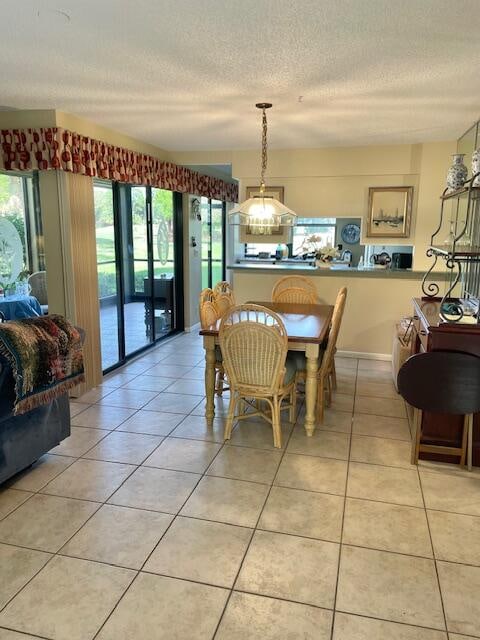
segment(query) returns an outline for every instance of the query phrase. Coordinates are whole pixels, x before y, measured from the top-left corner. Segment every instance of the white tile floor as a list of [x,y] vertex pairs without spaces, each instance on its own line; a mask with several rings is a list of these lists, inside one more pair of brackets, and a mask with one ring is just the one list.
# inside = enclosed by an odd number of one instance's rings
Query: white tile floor
[[469,474],[452,466],[423,463],[417,468],[409,464],[410,434],[404,408],[390,381],[388,363],[338,358],[338,392],[323,424],[310,439],[304,435],[301,403],[296,424],[283,423],[283,450],[274,450],[269,426],[252,420],[235,427],[230,443],[223,443],[223,418],[228,398],[217,401],[217,416],[211,429],[203,419],[203,353],[198,335],[183,335],[163,344],[104,380],[105,384],[72,403],[72,436],[0,491],[0,640],[43,638],[50,640],[245,640],[457,640],[480,637],[480,473]]

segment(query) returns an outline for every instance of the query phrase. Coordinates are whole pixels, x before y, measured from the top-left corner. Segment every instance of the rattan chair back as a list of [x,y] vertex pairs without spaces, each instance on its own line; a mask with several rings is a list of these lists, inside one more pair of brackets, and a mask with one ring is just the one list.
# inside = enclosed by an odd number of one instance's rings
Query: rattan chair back
[[235,306],[235,300],[233,290],[228,282],[222,281],[217,283],[214,289],[215,300],[220,316],[224,315],[231,307]]
[[31,294],[38,300],[41,305],[47,305],[48,303],[47,291],[46,278],[46,271],[39,271],[31,274],[28,278],[28,283],[31,288]]
[[281,302],[301,304],[317,304],[319,301],[316,289],[312,282],[306,278],[301,276],[286,276],[278,281],[275,285],[272,291],[272,302]]
[[216,324],[220,316],[220,314],[216,303],[214,291],[210,288],[206,288],[201,291],[199,298],[199,313],[201,328],[206,329]]
[[336,351],[336,346],[338,335],[340,330],[347,297],[347,288],[343,287],[339,291],[335,302],[331,325],[327,342],[320,369],[321,372],[327,373],[332,370],[334,356]]
[[225,281],[220,281],[215,285],[214,290],[214,291],[216,295],[224,294],[231,295],[232,299],[233,297],[233,290],[229,282]]
[[244,396],[273,396],[283,386],[285,374],[285,364],[288,346],[288,339],[285,327],[280,317],[269,309],[258,305],[239,305],[230,309],[222,318],[219,333],[219,340],[225,369],[232,389]]

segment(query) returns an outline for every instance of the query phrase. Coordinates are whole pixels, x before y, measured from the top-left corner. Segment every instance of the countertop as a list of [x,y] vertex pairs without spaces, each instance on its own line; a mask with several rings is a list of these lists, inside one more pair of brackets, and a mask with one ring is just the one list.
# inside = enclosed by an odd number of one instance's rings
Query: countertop
[[[364,269],[359,269],[355,267],[345,268],[330,268],[326,269],[304,264],[283,264],[279,263],[273,264],[259,264],[249,263],[247,264],[238,264],[228,265],[227,268],[234,271],[243,272],[254,272],[267,274],[274,272],[294,272],[303,275],[326,277],[345,277],[376,278],[420,280],[425,276],[423,271],[385,269],[376,269],[372,268]],[[439,272],[434,274],[437,280],[441,280],[445,279],[445,273]]]

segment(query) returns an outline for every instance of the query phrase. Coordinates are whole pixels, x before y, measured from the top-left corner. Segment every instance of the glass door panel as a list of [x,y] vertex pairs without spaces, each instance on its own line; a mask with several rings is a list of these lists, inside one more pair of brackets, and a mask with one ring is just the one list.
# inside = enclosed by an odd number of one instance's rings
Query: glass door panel
[[94,185],[94,200],[96,231],[97,268],[99,296],[101,345],[102,357],[102,366],[103,370],[107,369],[118,363],[121,358],[119,336],[119,298],[117,271],[117,260],[115,236],[113,194],[112,183],[96,183]]
[[211,240],[211,261],[212,287],[224,279],[224,228],[223,201],[211,200],[211,222],[210,226]]
[[149,247],[150,243],[147,210],[147,188],[134,186],[131,190],[130,209],[126,211],[126,234],[123,251],[124,324],[125,344],[125,356],[129,355],[144,347],[153,341],[153,329],[150,321],[151,311],[151,296],[149,260]]
[[152,213],[153,263],[153,299],[154,335],[155,339],[165,336],[175,328],[175,272],[174,211],[173,192],[152,187],[151,191]]
[[202,221],[201,228],[201,267],[202,271],[201,276],[201,281],[202,289],[209,287],[211,287],[211,277],[210,262],[211,258],[210,235],[210,203],[209,198],[201,197],[201,217]]
[[214,287],[218,282],[223,280],[225,276],[225,209],[224,202],[201,197],[202,233],[201,261],[202,267],[202,289],[208,287]]
[[[100,317],[103,371],[122,364],[127,358],[175,330],[183,327],[183,302],[181,284],[182,234],[180,201],[174,192],[148,187],[142,187],[95,181],[94,189],[97,245],[97,264],[100,304]],[[175,241],[179,242],[178,251],[175,246]]]

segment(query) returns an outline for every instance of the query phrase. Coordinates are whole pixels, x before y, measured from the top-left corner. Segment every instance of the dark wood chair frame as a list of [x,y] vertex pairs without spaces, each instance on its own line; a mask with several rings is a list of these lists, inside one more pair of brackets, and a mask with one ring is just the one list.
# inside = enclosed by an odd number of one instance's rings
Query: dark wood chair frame
[[[397,380],[399,393],[414,409],[414,432],[411,462],[417,465],[420,453],[440,453],[459,457],[460,464],[464,466],[467,458],[468,470],[472,469],[473,414],[480,412],[480,358],[471,354],[453,351],[432,351],[411,356],[400,369]],[[460,447],[452,447],[428,444],[421,444],[422,432],[421,428],[423,411],[456,415],[464,415],[462,443]]]

